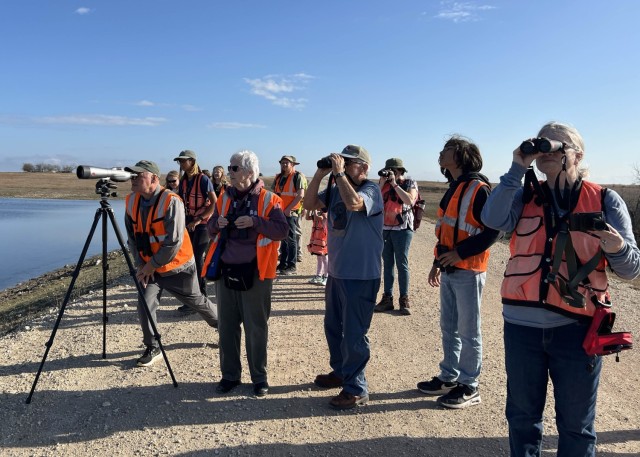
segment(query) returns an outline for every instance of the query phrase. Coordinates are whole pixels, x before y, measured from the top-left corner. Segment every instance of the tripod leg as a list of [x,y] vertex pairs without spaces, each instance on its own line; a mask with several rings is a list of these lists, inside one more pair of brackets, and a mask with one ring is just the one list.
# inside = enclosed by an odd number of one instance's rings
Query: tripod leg
[[35,389],[54,339],[58,328],[67,305],[70,298],[77,278],[90,244],[102,212],[99,208],[95,215],[93,223],[79,259],[75,269],[73,273],[71,281],[67,291],[49,340],[45,343],[46,349],[35,378],[30,392],[25,403],[30,404]]
[[101,208],[102,220],[102,273],[103,319],[103,349],[102,358],[106,360],[106,332],[108,319],[107,312],[107,282],[108,260],[108,253],[107,248],[108,244],[107,231],[107,211],[105,208]]
[[127,250],[126,250],[122,235],[119,229],[112,209],[108,208],[108,213],[118,241],[129,268],[130,274],[134,281],[142,304],[146,313],[154,335],[157,341],[172,380],[174,387],[178,387],[178,384],[173,372],[167,356],[161,341],[161,337],[153,320],[147,303],[144,297],[144,290],[137,278],[135,268]]

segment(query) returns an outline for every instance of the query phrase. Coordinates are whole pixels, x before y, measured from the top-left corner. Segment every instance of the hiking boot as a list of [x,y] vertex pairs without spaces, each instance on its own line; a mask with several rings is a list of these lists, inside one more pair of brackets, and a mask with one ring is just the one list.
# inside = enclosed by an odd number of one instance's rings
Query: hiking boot
[[367,403],[369,399],[368,395],[359,396],[346,392],[343,389],[338,396],[334,397],[330,400],[330,404],[334,409],[343,410],[347,409],[351,409],[357,406],[363,405]]
[[183,316],[190,315],[196,313],[196,311],[186,305],[183,305],[179,307],[178,306],[177,311],[180,315],[185,315]]
[[383,295],[380,301],[374,308],[374,312],[382,312],[389,311],[394,309],[393,300],[393,296],[391,295],[383,294]]
[[337,375],[333,372],[327,374],[321,374],[316,377],[314,381],[315,385],[322,388],[335,388],[342,387],[343,383],[343,378]]
[[408,295],[402,295],[404,296],[400,296],[399,302],[400,310],[400,314],[405,315],[411,315],[410,304]]
[[217,393],[223,394],[229,392],[236,387],[241,384],[241,381],[239,380],[232,381],[224,378],[222,378],[215,389]]
[[446,394],[437,399],[437,403],[441,406],[454,409],[460,409],[475,405],[480,404],[481,400],[478,388],[473,387],[461,384],[459,385]]
[[145,351],[141,357],[137,361],[137,366],[142,367],[146,367],[150,366],[158,359],[163,355],[158,347],[151,346],[147,346]]
[[446,394],[453,390],[458,385],[457,382],[447,382],[441,381],[438,377],[434,377],[429,381],[422,381],[417,384],[417,388],[423,393],[430,395],[441,395]]

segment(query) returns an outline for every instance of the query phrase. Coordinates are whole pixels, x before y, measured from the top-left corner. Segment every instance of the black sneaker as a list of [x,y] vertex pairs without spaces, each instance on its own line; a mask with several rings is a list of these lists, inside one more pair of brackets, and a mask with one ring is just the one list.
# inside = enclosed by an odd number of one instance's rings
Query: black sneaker
[[137,366],[146,367],[150,366],[158,359],[162,356],[162,354],[159,347],[148,346],[143,354],[137,361]]
[[460,409],[479,404],[481,403],[481,399],[478,388],[471,387],[463,384],[460,384],[448,393],[438,398],[437,403],[441,406],[454,409]]
[[457,382],[447,382],[441,381],[438,377],[434,377],[429,381],[425,381],[417,383],[417,388],[423,393],[430,395],[441,395],[449,393],[452,390],[458,385]]

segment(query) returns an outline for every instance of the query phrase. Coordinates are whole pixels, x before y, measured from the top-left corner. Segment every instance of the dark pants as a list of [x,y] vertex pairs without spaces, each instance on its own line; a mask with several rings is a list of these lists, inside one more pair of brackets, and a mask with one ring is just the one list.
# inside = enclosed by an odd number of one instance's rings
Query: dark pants
[[245,332],[245,338],[246,354],[252,382],[257,383],[267,381],[267,358],[268,324],[271,308],[272,279],[260,280],[256,269],[252,288],[247,291],[239,291],[226,288],[224,277],[216,282],[217,301],[219,320],[219,347],[221,372],[223,378],[232,381],[240,380],[242,367],[241,362],[241,346],[242,324]]
[[298,242],[297,227],[298,219],[298,215],[293,215],[286,218],[289,225],[289,230],[287,238],[281,241],[280,250],[280,267],[287,268],[295,267],[297,262]]
[[199,224],[193,232],[189,232],[195,260],[199,287],[203,295],[207,296],[206,283],[206,279],[201,276],[205,258],[209,246],[210,238],[206,229],[206,224]]

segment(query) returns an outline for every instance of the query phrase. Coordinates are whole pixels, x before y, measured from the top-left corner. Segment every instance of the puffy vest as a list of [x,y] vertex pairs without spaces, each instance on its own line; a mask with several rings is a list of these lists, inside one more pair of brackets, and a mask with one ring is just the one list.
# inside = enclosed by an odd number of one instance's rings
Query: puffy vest
[[[405,224],[409,212],[412,210],[410,205],[405,205],[394,189],[393,189],[388,181],[383,186],[381,190],[383,196],[384,208],[384,220],[383,224],[386,226],[399,226]],[[409,180],[404,180],[401,184],[397,184],[404,190],[408,192],[408,190],[404,188],[407,184],[411,184]]]
[[[210,206],[211,202],[208,197],[203,196],[201,188],[202,173],[199,173],[193,178],[194,182],[189,192],[188,185],[188,179],[184,178],[180,180],[178,191],[184,202],[185,206],[185,215],[193,217],[198,217],[205,213],[208,206]],[[203,219],[206,223],[208,219]]]
[[[279,241],[275,241],[268,238],[260,233],[257,238],[257,263],[260,280],[275,278],[278,258]],[[268,217],[274,207],[282,205],[282,199],[273,193],[263,188],[260,193],[258,201],[258,216],[268,219]],[[220,239],[220,233],[216,233],[210,245],[201,274],[202,278],[206,275],[207,267],[210,263],[214,252]],[[224,192],[217,201],[217,208],[220,216],[225,216],[229,209],[231,202],[228,192]]]
[[[553,285],[548,282],[547,276],[553,265],[557,235],[552,232],[551,221],[545,216],[543,206],[536,204],[535,199],[525,204],[519,221],[512,235],[510,246],[511,255],[507,265],[501,290],[503,304],[542,307],[572,317],[591,317],[595,311],[595,304],[590,300],[594,297],[603,303],[609,300],[608,283],[605,269],[607,263],[603,254],[595,270],[589,273],[588,278],[578,285],[578,292],[587,298],[585,308],[576,308],[567,303]],[[576,213],[602,211],[603,187],[583,180],[576,206],[571,212]],[[568,231],[580,266],[585,264],[600,251],[599,239],[584,232]],[[558,274],[567,281],[567,265],[564,253]]]
[[[474,179],[458,185],[445,211],[439,208],[435,231],[439,244],[453,250],[459,242],[483,232],[484,226],[481,222],[476,220],[473,214],[473,204],[478,190],[487,184],[479,180]],[[453,266],[457,268],[482,272],[487,270],[489,255],[488,249],[480,253],[462,260]],[[434,256],[439,254],[434,247]]]
[[[281,188],[280,183],[281,179],[281,174],[277,174],[274,181],[275,185],[274,188],[274,192],[282,198],[283,209],[287,207],[297,196],[297,191],[295,188],[294,181],[293,179],[295,174],[299,173],[296,171],[290,173],[286,180],[285,184]],[[297,210],[302,207],[302,203],[300,200],[291,210],[293,211]]]
[[[182,201],[178,195],[163,188],[162,187],[155,204],[150,210],[144,227],[143,225],[140,208],[140,203],[141,195],[137,193],[132,193],[126,196],[126,212],[133,222],[134,234],[148,234],[151,250],[155,254],[159,250],[167,234],[164,225],[164,217],[173,198]],[[156,272],[163,273],[170,271],[190,261],[194,256],[192,247],[186,227],[183,233],[183,242],[178,252],[172,260],[167,264],[156,269]],[[147,263],[151,258],[140,251],[138,251],[141,258]]]
[[312,254],[321,255],[327,255],[328,251],[327,246],[328,231],[327,226],[327,218],[320,218],[314,215],[312,220],[313,224],[311,233],[310,242],[307,246],[308,251]]

